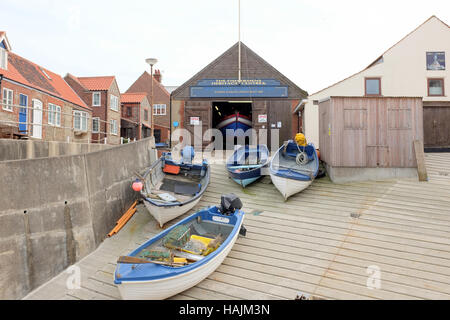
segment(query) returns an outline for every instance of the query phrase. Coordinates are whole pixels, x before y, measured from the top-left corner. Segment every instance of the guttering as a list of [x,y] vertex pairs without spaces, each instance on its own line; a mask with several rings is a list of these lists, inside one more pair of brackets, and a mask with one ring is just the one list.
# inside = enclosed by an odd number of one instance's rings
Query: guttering
[[293,112],[293,113],[297,113],[301,108],[304,105],[308,102],[308,99],[304,99],[300,101],[299,104],[298,104]]
[[169,107],[170,109],[169,114],[170,112],[169,121],[169,147],[171,150],[172,146],[172,138],[171,140],[172,132],[172,93],[170,93],[169,100]]

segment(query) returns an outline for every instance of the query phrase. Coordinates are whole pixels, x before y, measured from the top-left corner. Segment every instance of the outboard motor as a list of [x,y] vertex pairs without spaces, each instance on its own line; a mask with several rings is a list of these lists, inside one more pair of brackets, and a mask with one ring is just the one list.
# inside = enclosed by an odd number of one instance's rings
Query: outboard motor
[[[238,198],[235,194],[231,193],[232,194],[222,195],[221,198],[221,204],[219,210],[223,215],[230,215],[234,213],[236,209],[240,210],[243,206],[243,205],[239,197]],[[245,237],[247,232],[246,228],[242,225],[240,229],[239,234]]]
[[191,146],[186,146],[181,150],[182,162],[183,163],[188,164],[192,164],[192,160],[193,160],[195,155],[194,148]]
[[222,195],[221,198],[220,212],[224,215],[230,215],[234,213],[236,209],[241,209],[243,205],[239,197],[238,198],[235,194],[231,193],[232,194]]

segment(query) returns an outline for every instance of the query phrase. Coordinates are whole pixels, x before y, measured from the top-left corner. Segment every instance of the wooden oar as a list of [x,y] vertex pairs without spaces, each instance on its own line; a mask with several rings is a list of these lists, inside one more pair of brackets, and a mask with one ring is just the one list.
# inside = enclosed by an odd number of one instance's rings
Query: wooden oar
[[160,261],[148,260],[140,258],[128,256],[120,256],[118,260],[117,259],[117,263],[130,264],[147,264],[149,263],[162,265],[173,266],[184,266],[184,264],[175,263],[169,262]]

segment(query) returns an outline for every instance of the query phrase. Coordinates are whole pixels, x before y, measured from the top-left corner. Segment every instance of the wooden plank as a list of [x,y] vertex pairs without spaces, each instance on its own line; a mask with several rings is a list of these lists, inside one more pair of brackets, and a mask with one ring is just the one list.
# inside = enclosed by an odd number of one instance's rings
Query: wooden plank
[[424,154],[424,149],[423,142],[419,140],[414,140],[414,147],[415,155],[417,163],[417,168],[419,179],[419,181],[428,181],[428,177],[426,169]]

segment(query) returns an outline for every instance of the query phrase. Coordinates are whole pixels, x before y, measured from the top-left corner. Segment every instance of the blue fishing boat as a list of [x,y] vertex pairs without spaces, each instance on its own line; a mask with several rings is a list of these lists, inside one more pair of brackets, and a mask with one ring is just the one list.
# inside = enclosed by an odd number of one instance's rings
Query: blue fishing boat
[[230,177],[237,183],[244,187],[254,182],[262,177],[262,169],[267,166],[269,162],[269,151],[266,145],[257,145],[256,147],[247,145],[238,148],[228,160],[226,164],[226,167]]
[[285,143],[275,154],[271,160],[269,168],[271,179],[276,188],[277,188],[286,200],[292,195],[306,189],[314,180],[317,176],[319,169],[319,160],[316,149],[313,144],[309,144],[302,146],[291,140]]
[[230,251],[239,235],[245,235],[245,230],[243,226],[244,212],[240,210],[242,206],[241,200],[232,194],[222,196],[220,207],[214,206],[201,210],[177,223],[163,232],[150,239],[127,256],[119,257],[114,275],[114,282],[117,286],[123,299],[142,300],[148,300],[165,299],[191,288],[211,274],[223,261]]

